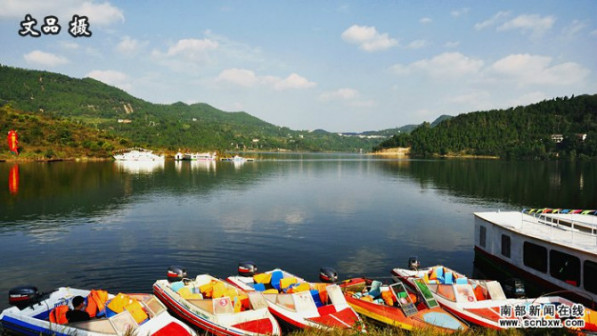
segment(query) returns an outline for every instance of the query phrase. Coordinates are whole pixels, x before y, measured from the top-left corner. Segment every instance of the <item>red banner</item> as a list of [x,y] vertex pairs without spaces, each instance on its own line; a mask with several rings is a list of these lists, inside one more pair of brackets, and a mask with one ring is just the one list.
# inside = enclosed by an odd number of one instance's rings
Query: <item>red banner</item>
[[8,133],[7,139],[9,148],[9,150],[17,155],[18,155],[18,136],[16,131],[14,130],[10,130]]

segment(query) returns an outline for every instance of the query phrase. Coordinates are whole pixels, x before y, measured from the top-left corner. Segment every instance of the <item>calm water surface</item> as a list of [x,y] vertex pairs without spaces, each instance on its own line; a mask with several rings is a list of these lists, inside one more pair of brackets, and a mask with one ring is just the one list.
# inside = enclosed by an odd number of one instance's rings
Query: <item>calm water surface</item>
[[150,292],[153,281],[165,277],[168,265],[185,265],[190,275],[206,273],[221,277],[235,274],[238,261],[252,260],[263,270],[280,267],[314,281],[321,266],[332,266],[338,270],[341,278],[364,275],[387,277],[391,268],[405,265],[409,256],[418,255],[424,265],[442,263],[468,274],[473,270],[473,212],[488,210],[519,210],[524,207],[597,208],[597,169],[594,162],[512,162],[487,160],[384,160],[358,155],[272,155],[261,154],[256,161],[238,165],[226,161],[212,164],[168,161],[155,167],[117,164],[113,162],[82,163],[72,162],[12,164],[0,162],[0,309],[7,307],[7,289],[22,284],[34,284],[43,292],[59,286],[106,289],[110,291]]

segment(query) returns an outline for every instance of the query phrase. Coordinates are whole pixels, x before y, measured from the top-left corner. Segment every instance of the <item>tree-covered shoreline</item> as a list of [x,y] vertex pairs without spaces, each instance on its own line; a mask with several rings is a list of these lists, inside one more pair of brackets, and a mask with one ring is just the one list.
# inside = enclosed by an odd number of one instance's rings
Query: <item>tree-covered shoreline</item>
[[535,104],[500,110],[467,113],[443,121],[433,128],[429,123],[424,123],[409,133],[397,134],[373,148],[375,152],[384,148],[403,147],[410,147],[410,156],[495,156],[506,159],[556,159],[597,158],[597,95],[582,95],[575,97],[566,97],[543,101]]

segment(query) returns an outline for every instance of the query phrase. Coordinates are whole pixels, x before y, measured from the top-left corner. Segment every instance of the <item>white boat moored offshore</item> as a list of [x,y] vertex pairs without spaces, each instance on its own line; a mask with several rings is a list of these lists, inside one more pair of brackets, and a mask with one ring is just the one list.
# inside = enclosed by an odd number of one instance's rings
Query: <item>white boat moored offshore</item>
[[132,149],[125,152],[120,153],[113,156],[115,160],[120,161],[165,161],[165,156],[163,155],[159,156],[152,153],[152,151],[139,148],[136,149]]
[[475,212],[475,255],[482,262],[499,267],[502,273],[507,272],[514,276],[525,279],[528,284],[540,286],[550,292],[556,291],[561,295],[594,308],[597,301],[597,220],[596,210],[533,209],[520,212],[513,211],[501,212]]

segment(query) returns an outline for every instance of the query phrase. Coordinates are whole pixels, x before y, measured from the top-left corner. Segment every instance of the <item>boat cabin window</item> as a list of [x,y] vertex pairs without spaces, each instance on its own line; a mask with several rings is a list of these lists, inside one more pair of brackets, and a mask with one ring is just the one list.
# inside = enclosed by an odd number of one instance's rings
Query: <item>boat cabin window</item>
[[580,261],[577,257],[555,250],[550,250],[550,274],[554,277],[567,283],[578,287],[580,284]]
[[484,226],[480,226],[479,235],[479,243],[481,247],[486,247],[486,227]]
[[528,242],[524,242],[523,247],[523,259],[524,265],[534,269],[541,272],[546,273],[547,271],[547,250],[545,247],[532,243]]
[[510,236],[504,235],[502,235],[501,238],[501,254],[506,257],[510,258],[511,254],[510,252],[511,248],[511,241]]
[[594,280],[597,279],[597,263],[590,261],[585,261],[584,264],[584,279],[583,277],[584,284],[584,288],[588,291],[592,293],[597,294],[597,281]]

